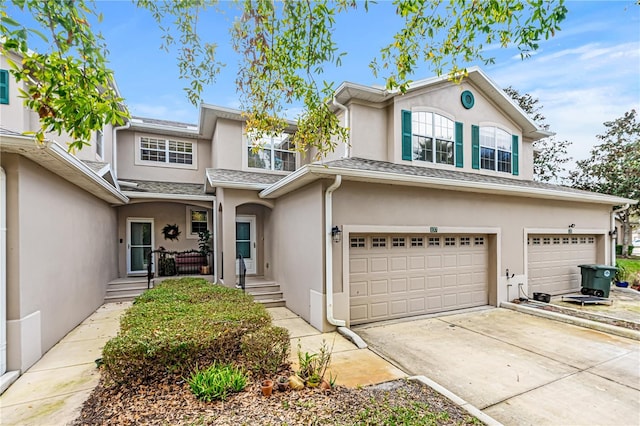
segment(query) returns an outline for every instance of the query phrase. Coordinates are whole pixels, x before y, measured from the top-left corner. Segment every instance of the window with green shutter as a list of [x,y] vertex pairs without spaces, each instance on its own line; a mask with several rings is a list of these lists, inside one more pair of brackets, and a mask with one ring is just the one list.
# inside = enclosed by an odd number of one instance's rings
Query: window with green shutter
[[463,123],[459,122],[455,122],[455,163],[456,167],[460,168],[464,167],[463,156]]
[[0,104],[9,104],[9,71],[2,69],[0,72]]
[[518,153],[519,145],[519,137],[516,135],[512,135],[512,174],[515,176],[519,175],[519,157]]
[[402,129],[402,159],[410,161],[412,160],[412,122],[411,111],[403,110],[402,111],[401,119],[402,121],[401,125]]
[[479,130],[479,126],[475,125],[472,125],[472,169],[480,169],[480,155]]

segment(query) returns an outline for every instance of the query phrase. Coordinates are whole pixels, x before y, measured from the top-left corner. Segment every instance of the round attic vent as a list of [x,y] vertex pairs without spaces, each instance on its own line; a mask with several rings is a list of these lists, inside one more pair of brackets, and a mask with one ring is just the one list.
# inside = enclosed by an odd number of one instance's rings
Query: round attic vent
[[474,106],[475,100],[474,101],[474,96],[470,91],[466,90],[462,92],[461,97],[461,102],[465,109],[470,109]]

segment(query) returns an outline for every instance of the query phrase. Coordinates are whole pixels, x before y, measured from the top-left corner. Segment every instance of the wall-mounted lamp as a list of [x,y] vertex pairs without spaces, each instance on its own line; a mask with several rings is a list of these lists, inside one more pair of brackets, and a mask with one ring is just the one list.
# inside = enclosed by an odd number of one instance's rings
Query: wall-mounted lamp
[[568,233],[571,234],[573,233],[573,228],[575,228],[575,223],[574,225],[573,223],[568,226]]
[[342,232],[338,226],[334,226],[331,230],[331,235],[334,243],[338,243],[341,242],[341,238]]
[[617,235],[617,228],[615,228],[611,231],[609,231],[609,235],[613,237],[616,237]]

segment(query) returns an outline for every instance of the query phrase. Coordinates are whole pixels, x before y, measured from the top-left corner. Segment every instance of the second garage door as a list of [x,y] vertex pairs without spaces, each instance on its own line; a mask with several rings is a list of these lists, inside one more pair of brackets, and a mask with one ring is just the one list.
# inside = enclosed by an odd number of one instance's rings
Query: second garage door
[[530,235],[528,239],[528,270],[529,296],[536,292],[546,293],[554,295],[578,291],[581,286],[581,272],[577,265],[584,264],[596,264],[596,238],[592,235],[571,236],[567,235]]
[[351,324],[356,324],[485,305],[488,304],[488,238],[484,235],[420,235],[374,234],[370,235],[351,235],[349,257],[350,311]]

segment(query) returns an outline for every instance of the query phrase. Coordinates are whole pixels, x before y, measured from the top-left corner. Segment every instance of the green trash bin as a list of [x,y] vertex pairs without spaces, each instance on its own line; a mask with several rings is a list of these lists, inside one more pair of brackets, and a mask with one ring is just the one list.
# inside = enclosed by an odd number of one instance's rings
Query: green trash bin
[[577,266],[581,268],[581,276],[582,294],[608,298],[609,297],[611,282],[618,268],[606,265],[586,264]]

